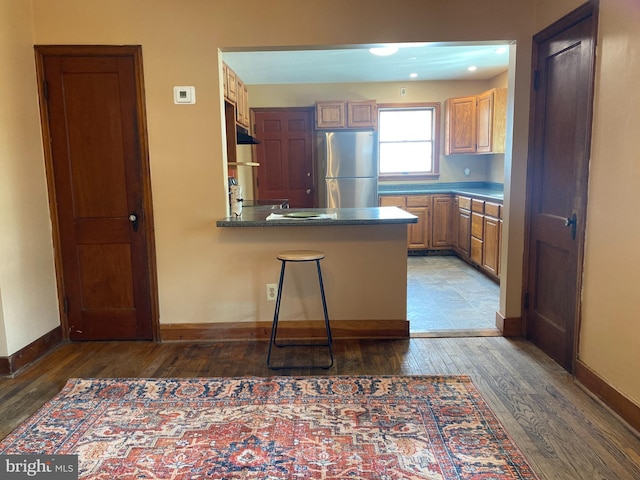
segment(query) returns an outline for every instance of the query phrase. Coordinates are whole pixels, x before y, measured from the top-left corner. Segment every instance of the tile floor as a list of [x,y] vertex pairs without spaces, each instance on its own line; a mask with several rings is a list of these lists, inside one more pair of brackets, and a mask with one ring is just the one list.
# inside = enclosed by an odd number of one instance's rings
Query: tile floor
[[438,334],[455,334],[454,330],[465,335],[481,334],[491,335],[500,333],[495,326],[495,315],[499,307],[499,285],[477,270],[455,256],[408,256],[408,267],[407,313],[410,324],[410,336]]

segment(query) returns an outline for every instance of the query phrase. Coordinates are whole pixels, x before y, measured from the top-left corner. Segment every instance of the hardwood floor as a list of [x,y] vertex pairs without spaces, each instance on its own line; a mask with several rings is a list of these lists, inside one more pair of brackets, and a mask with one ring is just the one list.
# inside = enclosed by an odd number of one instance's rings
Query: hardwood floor
[[297,369],[273,372],[265,364],[268,346],[266,342],[194,343],[94,342],[64,344],[13,378],[0,378],[0,439],[5,436],[62,388],[67,379],[73,377],[187,377],[299,375],[468,374],[541,479],[555,480],[592,479],[623,480],[640,479],[640,437],[576,385],[570,375],[528,341],[496,337],[470,338],[418,338],[384,341],[347,340],[334,342],[336,365],[330,370]]

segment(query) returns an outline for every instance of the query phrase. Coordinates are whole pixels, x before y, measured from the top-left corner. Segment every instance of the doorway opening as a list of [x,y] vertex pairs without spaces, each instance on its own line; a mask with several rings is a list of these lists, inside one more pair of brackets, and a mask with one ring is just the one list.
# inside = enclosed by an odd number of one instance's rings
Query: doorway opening
[[410,256],[408,257],[407,278],[407,315],[411,337],[478,336],[499,336],[500,332],[495,325],[495,315],[499,308],[500,286],[481,272],[454,255]]
[[[308,107],[335,100],[374,100],[379,103],[439,102],[442,106],[447,99],[475,95],[484,90],[511,87],[515,56],[515,42],[466,42],[403,44],[396,54],[376,60],[369,52],[369,45],[281,49],[234,47],[224,48],[221,52],[222,62],[240,78],[247,89],[249,110],[277,107]],[[407,315],[411,336],[496,336],[501,334],[496,327],[496,314],[499,310],[500,286],[482,273],[456,256],[442,257],[409,257],[407,281]],[[510,162],[509,154],[495,152],[481,155],[479,150],[472,152],[439,153],[440,172],[437,178],[415,180],[408,177],[378,181],[378,193],[381,185],[390,185],[402,195],[402,186],[411,187],[418,183],[432,186],[445,184],[458,185],[480,184],[493,185],[505,183],[505,163]],[[436,78],[436,63],[431,55],[443,55],[447,63],[461,62],[457,72],[443,72]],[[487,57],[472,71],[468,69],[470,48],[486,49]],[[251,186],[258,169],[245,169],[243,182]],[[400,75],[396,78],[381,77],[382,73]],[[418,72],[416,61],[425,67]]]

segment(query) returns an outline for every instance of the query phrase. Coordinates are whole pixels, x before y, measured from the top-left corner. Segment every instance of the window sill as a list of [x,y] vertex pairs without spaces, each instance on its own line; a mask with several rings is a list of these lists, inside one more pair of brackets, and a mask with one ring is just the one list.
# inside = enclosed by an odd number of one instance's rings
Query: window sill
[[432,173],[428,174],[425,173],[421,174],[379,174],[378,181],[397,181],[402,180],[406,181],[427,180],[435,180],[439,179],[439,173]]

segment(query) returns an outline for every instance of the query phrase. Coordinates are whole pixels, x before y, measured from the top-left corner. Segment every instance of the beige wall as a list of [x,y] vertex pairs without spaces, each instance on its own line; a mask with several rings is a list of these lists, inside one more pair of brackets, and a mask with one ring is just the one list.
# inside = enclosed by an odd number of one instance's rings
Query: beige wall
[[[1,33],[12,32],[0,45],[4,66],[0,77],[3,107],[0,114],[2,176],[1,181],[0,288],[5,337],[0,353],[12,353],[37,338],[55,323],[54,280],[38,122],[31,42],[46,44],[141,44],[143,49],[156,234],[161,321],[165,323],[240,320],[233,303],[259,304],[263,289],[245,289],[257,274],[261,281],[271,274],[238,261],[247,253],[245,246],[223,241],[225,234],[214,226],[215,220],[226,214],[226,179],[221,117],[218,50],[233,47],[358,44],[401,41],[516,40],[510,52],[513,67],[508,76],[512,141],[506,147],[504,176],[507,218],[504,234],[508,244],[503,256],[507,288],[501,293],[501,310],[508,316],[520,315],[526,162],[528,141],[531,35],[578,5],[579,1],[486,0],[482,2],[421,0],[386,2],[351,1],[245,0],[241,9],[235,1],[182,0],[32,0],[33,17],[30,21],[27,0],[2,1]],[[624,108],[637,104],[635,79],[640,75],[637,2],[630,0],[601,0],[600,53],[598,63],[594,142],[591,168],[580,357],[588,366],[634,401],[640,404],[640,387],[633,367],[639,364],[637,314],[640,310],[634,288],[639,283],[638,272],[629,268],[639,258],[635,244],[639,232],[620,205],[631,205],[639,178],[635,137],[640,123],[636,112]],[[172,85],[196,85],[198,102],[195,106],[174,106],[171,100]],[[261,265],[270,265],[271,253],[264,250],[258,260]],[[246,292],[229,302],[229,290]],[[219,313],[209,314],[212,304]]]
[[[233,312],[218,285],[241,289],[245,284],[247,272],[235,272],[231,267],[245,252],[233,245],[219,245],[220,232],[213,222],[226,214],[226,176],[223,155],[218,49],[272,45],[326,45],[372,43],[384,38],[388,41],[453,40],[497,40],[512,39],[526,43],[530,37],[533,9],[527,3],[495,0],[494,14],[484,22],[476,22],[486,11],[486,5],[466,4],[462,16],[455,2],[405,1],[404,16],[397,17],[397,5],[367,2],[367,22],[362,21],[362,2],[324,1],[320,3],[289,1],[247,1],[239,16],[236,3],[189,0],[176,11],[174,0],[128,1],[33,0],[36,43],[89,43],[142,44],[143,50],[155,220],[161,323],[233,321],[238,317],[212,319],[206,312],[205,304],[218,303],[225,312]],[[174,106],[171,100],[171,86],[183,84],[196,86],[198,102],[195,106]],[[513,264],[513,313],[518,315],[521,262],[519,258]],[[516,137],[522,150],[526,151],[527,109],[519,112],[520,133]],[[262,294],[247,292],[247,301],[259,302]],[[513,226],[522,238],[522,224]],[[530,63],[524,49],[522,65]],[[532,15],[521,15],[528,7]]]
[[32,23],[30,3],[22,0],[1,0],[0,5],[0,57],[3,63],[0,72],[0,356],[7,356],[55,328],[59,323],[49,215],[36,89]]
[[640,3],[629,0],[601,0],[594,122],[589,183],[582,320],[579,358],[609,383],[626,394],[636,403],[640,403],[640,384],[638,370],[640,363],[640,251],[640,224],[629,217],[629,207],[634,205],[640,183],[640,164],[637,141],[640,130],[640,93],[636,82],[640,74]]

